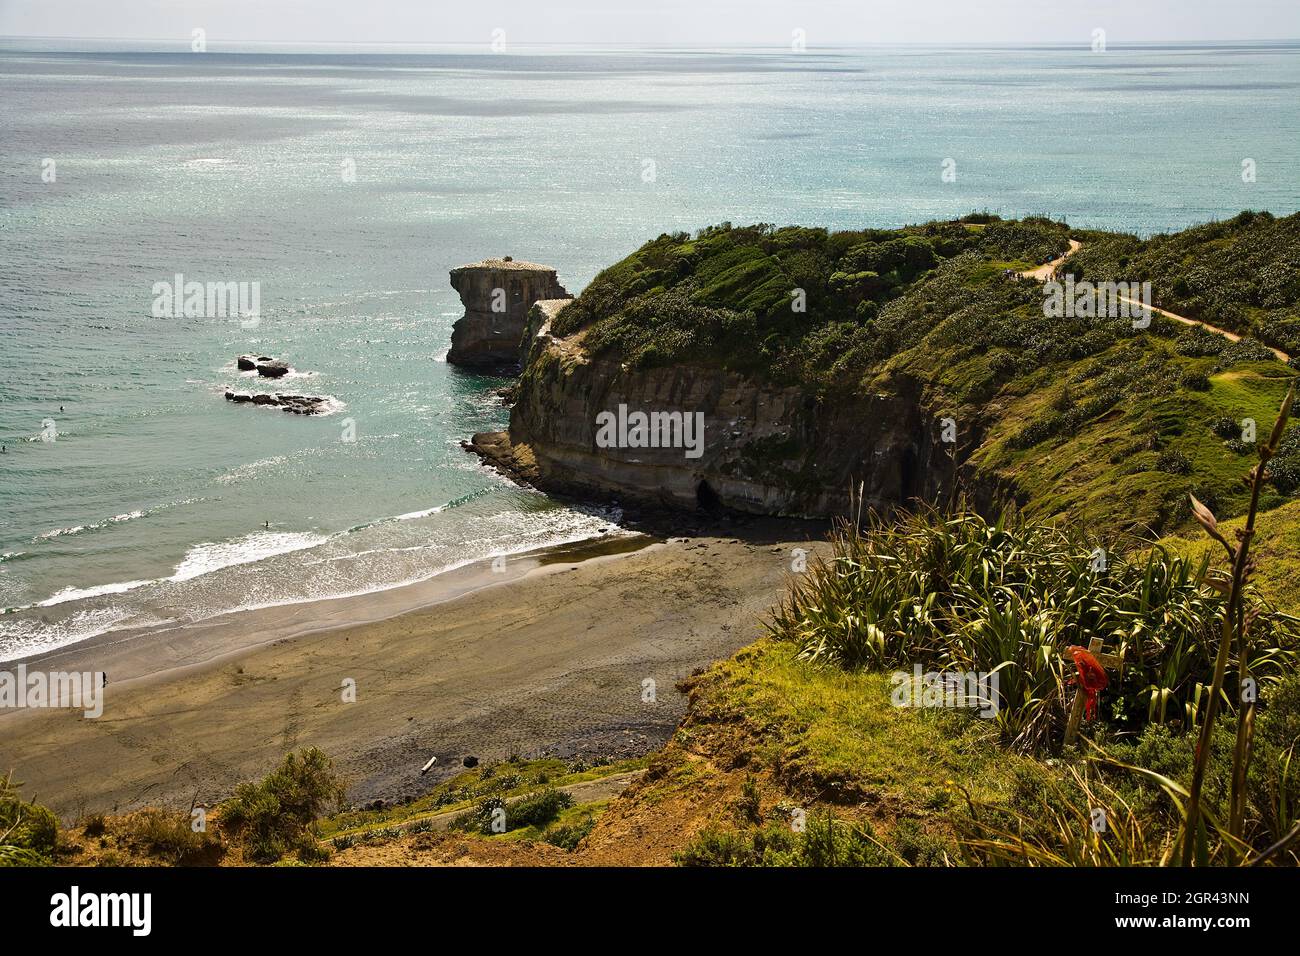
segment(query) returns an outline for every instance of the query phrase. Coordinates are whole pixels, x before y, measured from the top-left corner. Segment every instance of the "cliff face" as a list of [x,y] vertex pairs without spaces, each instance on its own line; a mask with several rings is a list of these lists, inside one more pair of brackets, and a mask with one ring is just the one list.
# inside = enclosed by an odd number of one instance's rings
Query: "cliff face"
[[556,271],[550,267],[507,259],[488,260],[452,270],[450,274],[451,285],[459,294],[466,309],[465,315],[454,324],[447,361],[452,364],[481,369],[509,369],[520,363],[520,343],[529,310],[538,300],[568,299],[568,294],[558,281]]
[[[817,517],[845,514],[860,483],[866,505],[886,509],[912,498],[936,499],[951,483],[950,445],[940,442],[941,422],[923,410],[919,383],[903,380],[896,392],[843,403],[823,402],[801,389],[768,385],[728,371],[691,364],[631,371],[615,359],[588,356],[581,347],[581,333],[564,340],[550,335],[549,322],[563,302],[534,308],[525,342],[527,361],[507,433],[476,435],[472,446],[490,460],[545,490],[581,496],[609,497],[679,508]],[[671,440],[658,442],[654,426],[637,434],[636,413],[681,413],[681,425],[658,433]],[[652,444],[673,444],[677,447],[643,447]]]

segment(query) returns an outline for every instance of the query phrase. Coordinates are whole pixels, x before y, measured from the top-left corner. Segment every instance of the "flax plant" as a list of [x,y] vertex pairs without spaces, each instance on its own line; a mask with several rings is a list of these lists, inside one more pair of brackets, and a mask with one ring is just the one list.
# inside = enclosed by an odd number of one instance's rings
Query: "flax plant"
[[1208,834],[1203,829],[1202,792],[1229,659],[1234,644],[1238,654],[1238,725],[1230,787],[1230,808],[1226,832],[1233,842],[1240,842],[1244,828],[1247,773],[1250,761],[1255,713],[1255,693],[1243,700],[1251,676],[1249,618],[1254,617],[1244,609],[1244,597],[1252,566],[1250,554],[1260,496],[1265,481],[1268,462],[1276,452],[1290,415],[1295,390],[1294,383],[1288,391],[1269,439],[1258,447],[1259,460],[1247,478],[1251,491],[1250,503],[1244,527],[1236,533],[1237,543],[1233,546],[1219,531],[1216,518],[1208,508],[1192,497],[1193,513],[1208,535],[1224,547],[1231,565],[1231,572],[1226,582],[1221,575],[1208,579],[1226,593],[1213,675],[1202,716],[1192,780],[1186,804],[1181,858],[1185,867],[1204,858]]

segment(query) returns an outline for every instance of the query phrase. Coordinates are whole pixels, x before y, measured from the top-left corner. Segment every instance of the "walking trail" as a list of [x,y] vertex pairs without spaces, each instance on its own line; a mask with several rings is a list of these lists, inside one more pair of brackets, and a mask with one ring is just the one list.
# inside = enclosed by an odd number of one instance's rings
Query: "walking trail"
[[[1070,249],[1058,258],[1030,270],[1019,272],[1022,277],[1035,279],[1041,282],[1047,282],[1055,273],[1057,268],[1081,247],[1081,243],[1073,239],[1069,239]],[[1202,321],[1189,318],[1154,306],[1150,306],[1151,311],[1173,320],[1189,326],[1198,325],[1233,342],[1239,342],[1243,336]],[[1269,347],[1275,356],[1284,363],[1289,361],[1290,356],[1281,350]],[[1142,307],[1144,304],[1125,296],[1118,296],[1119,300],[1131,305]]]

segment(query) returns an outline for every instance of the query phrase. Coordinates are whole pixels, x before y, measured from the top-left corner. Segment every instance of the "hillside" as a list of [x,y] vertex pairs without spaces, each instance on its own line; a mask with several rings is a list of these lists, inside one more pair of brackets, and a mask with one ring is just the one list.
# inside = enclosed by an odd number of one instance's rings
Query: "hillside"
[[1066,268],[1079,279],[1151,280],[1158,306],[1261,341],[1295,355],[1300,346],[1300,215],[1278,218],[1266,212],[1244,212],[1230,220],[1209,223],[1172,234],[1155,236],[1145,241],[1126,235],[1088,233],[1085,247]]
[[[1071,235],[1086,241],[1064,266],[1078,275],[1140,279],[1179,252],[1172,291],[1179,275],[1290,275],[1300,218],[1244,214],[1231,221],[1143,241],[1034,218],[1014,223],[980,216],[898,230],[832,231],[723,224],[691,236],[662,235],[602,273],[538,332],[518,389],[508,439],[482,440],[479,447],[551,492],[625,496],[681,508],[717,506],[744,512],[834,516],[845,511],[849,488],[862,484],[866,503],[883,509],[952,495],[952,445],[944,440],[943,419],[952,419],[962,486],[977,506],[989,512],[1012,500],[1040,516],[1066,515],[1101,532],[1151,535],[1188,527],[1187,494],[1194,493],[1224,517],[1241,514],[1240,457],[1250,450],[1229,438],[1224,422],[1265,421],[1295,373],[1249,336],[1237,342],[1159,316],[1141,329],[1126,318],[1048,317],[1041,284],[1018,274],[1066,250]],[[597,448],[593,423],[602,410],[626,406],[700,411],[711,438],[698,461],[658,448]],[[1268,302],[1270,328],[1282,328],[1299,310],[1300,290],[1283,280],[1236,280],[1215,294],[1240,296],[1242,314],[1258,315]],[[1300,437],[1292,434],[1266,491],[1265,509],[1292,498]],[[1247,332],[1264,327],[1206,309],[1195,299],[1172,295],[1166,301]],[[1224,258],[1239,250],[1246,259],[1228,270]],[[1149,273],[1163,303],[1163,273]]]

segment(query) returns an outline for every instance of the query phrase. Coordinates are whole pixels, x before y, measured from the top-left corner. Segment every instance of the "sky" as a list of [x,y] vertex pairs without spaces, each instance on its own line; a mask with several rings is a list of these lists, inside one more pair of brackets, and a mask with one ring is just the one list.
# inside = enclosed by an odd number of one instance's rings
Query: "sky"
[[1300,39],[1300,0],[799,0],[393,0],[0,0],[0,36],[118,38],[177,41],[187,47],[193,30],[200,27],[214,47],[224,42],[481,44],[488,50],[496,37],[506,48],[536,44],[579,46],[627,45],[695,47],[764,46],[789,48],[795,30],[802,30],[808,48],[878,43],[976,43],[1089,42],[1095,28],[1104,29],[1108,44],[1165,40]]

